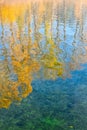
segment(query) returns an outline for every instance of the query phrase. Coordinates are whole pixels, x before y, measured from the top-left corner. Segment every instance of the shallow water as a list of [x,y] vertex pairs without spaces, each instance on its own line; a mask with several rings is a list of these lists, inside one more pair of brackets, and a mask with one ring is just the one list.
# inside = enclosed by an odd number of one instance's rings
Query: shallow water
[[0,3],[0,130],[87,130],[87,0],[49,0],[36,0],[32,1],[26,0],[26,2],[23,0],[14,0],[14,3],[10,0],[1,0]]

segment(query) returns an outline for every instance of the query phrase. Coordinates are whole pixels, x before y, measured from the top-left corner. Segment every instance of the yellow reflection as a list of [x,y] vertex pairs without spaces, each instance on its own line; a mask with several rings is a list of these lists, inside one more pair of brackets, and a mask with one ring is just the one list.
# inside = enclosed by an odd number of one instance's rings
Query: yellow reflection
[[49,78],[54,79],[58,78],[56,77],[58,76],[62,76],[63,74],[63,70],[64,72],[63,67],[64,67],[63,63],[59,61],[59,59],[58,54],[60,50],[55,43],[52,37],[52,32],[50,32],[51,28],[51,23],[50,26],[46,20],[45,22],[45,26],[44,24],[46,39],[46,47],[47,53],[43,55],[41,59],[41,63],[43,64],[44,70],[44,77],[48,79],[48,78],[51,79]]
[[[87,0],[81,0],[77,1],[73,0],[33,0],[35,1],[29,0],[16,0],[15,1],[9,0],[2,0],[4,1],[0,1],[0,42],[1,44],[0,57],[2,57],[0,61],[0,108],[7,108],[14,102],[18,102],[25,98],[32,92],[32,88],[31,84],[33,79],[33,74],[40,71],[46,79],[56,79],[58,76],[61,77],[68,73],[72,70],[78,69],[81,63],[85,63],[87,59],[87,51],[86,52],[84,56],[83,56],[81,52],[81,49],[78,45],[76,49],[77,34],[78,36],[78,34],[82,36],[81,40],[84,41],[83,37],[86,30],[84,31],[85,26],[84,21],[85,17],[83,14],[83,8],[86,9],[87,5]],[[63,49],[64,50],[60,49],[60,45],[66,41],[63,40],[66,40],[66,28],[67,24],[66,22],[71,21],[69,20],[76,22],[76,29],[74,25],[75,30],[73,38],[74,39],[72,44],[73,51],[70,58],[66,48],[67,44],[65,43]],[[67,58],[67,54],[70,59],[72,60],[70,62],[66,63],[65,59]],[[70,18],[72,13],[75,19]],[[83,44],[82,49],[83,47],[87,50],[83,42]],[[54,25],[55,21],[56,23],[54,27]],[[61,52],[63,54],[60,56]],[[68,70],[66,69],[67,67],[68,65]],[[60,28],[59,26],[61,26],[61,30]],[[12,78],[11,76],[13,76],[13,80]]]
[[3,4],[0,5],[0,21],[4,23],[11,23],[16,22],[20,17],[22,22],[24,19],[24,15],[27,8],[27,6],[29,10],[31,7],[30,8],[31,4],[29,2],[28,5],[24,4],[24,2],[20,2],[14,1],[15,2],[9,1],[4,0]]
[[[47,0],[33,0],[35,1],[29,0],[25,0],[27,1],[21,0],[17,0],[13,1],[9,0],[1,0],[0,3],[0,20],[1,18],[3,22],[13,22],[17,20],[18,18],[18,17],[22,16],[22,19],[24,14],[25,14],[25,10],[26,10],[28,6],[28,9],[32,10],[31,7],[32,9],[32,4],[36,4],[33,6],[35,6],[35,10],[37,15],[41,16],[44,15],[45,12],[49,13],[48,14],[52,11],[47,8],[48,6],[51,10],[52,7],[50,6],[53,6],[54,10],[57,6],[62,7],[63,7],[64,3],[67,5],[67,8],[72,8],[70,9],[74,8],[74,12],[76,17],[78,18],[76,19],[82,18],[82,9],[87,7],[87,0],[76,0],[78,1],[74,0],[50,0],[51,1]],[[41,19],[41,18],[42,17],[38,18]]]
[[[15,81],[10,79],[10,74],[12,70],[11,71],[8,69],[8,65],[9,63],[4,60],[4,62],[0,67],[3,66],[2,70],[0,70],[1,75],[0,76],[0,108],[8,108],[12,102],[16,102],[17,104],[17,102],[22,100],[22,98],[24,98],[28,96],[32,91],[31,83],[33,79],[32,77],[32,73],[38,71],[39,67],[38,63],[35,60],[31,59],[29,55],[26,51],[27,48],[26,47],[22,53],[21,46],[22,45],[17,45],[12,48],[13,52],[12,50],[11,60],[11,64],[10,68],[12,66],[14,74],[18,77],[15,77],[18,79]],[[18,53],[20,54],[19,56],[16,54]],[[24,57],[20,58],[20,56],[20,55],[22,56]]]

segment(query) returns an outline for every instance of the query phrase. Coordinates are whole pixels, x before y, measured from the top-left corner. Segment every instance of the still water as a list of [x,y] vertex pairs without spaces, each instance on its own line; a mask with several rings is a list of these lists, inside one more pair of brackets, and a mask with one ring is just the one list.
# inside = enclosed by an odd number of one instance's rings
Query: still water
[[14,0],[13,2],[10,0],[0,0],[0,130],[87,130],[87,0],[26,0],[26,2],[23,0]]

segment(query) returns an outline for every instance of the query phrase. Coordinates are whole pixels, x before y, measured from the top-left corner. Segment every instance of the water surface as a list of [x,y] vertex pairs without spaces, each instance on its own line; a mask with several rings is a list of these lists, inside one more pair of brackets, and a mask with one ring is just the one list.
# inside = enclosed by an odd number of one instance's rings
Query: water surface
[[14,0],[14,2],[6,0],[1,0],[0,3],[0,130],[63,130],[87,130],[87,0],[56,0],[36,0],[32,1],[26,0],[26,2],[23,0]]

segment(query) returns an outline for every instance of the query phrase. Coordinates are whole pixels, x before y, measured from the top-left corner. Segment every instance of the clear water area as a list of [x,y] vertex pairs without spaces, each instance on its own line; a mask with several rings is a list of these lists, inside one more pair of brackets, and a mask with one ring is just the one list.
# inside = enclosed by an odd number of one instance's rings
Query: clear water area
[[87,0],[81,0],[77,1],[73,0],[64,0],[52,1],[47,0],[45,1],[41,0],[33,1],[26,1],[26,3],[22,0],[11,2],[5,0],[0,2],[0,130],[87,130],[87,46],[86,48],[87,42]]

